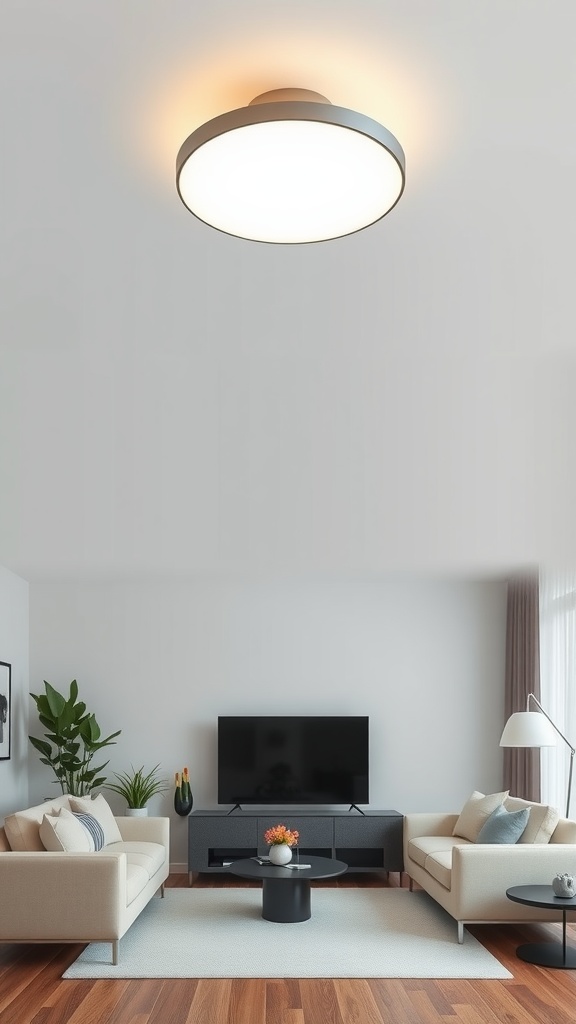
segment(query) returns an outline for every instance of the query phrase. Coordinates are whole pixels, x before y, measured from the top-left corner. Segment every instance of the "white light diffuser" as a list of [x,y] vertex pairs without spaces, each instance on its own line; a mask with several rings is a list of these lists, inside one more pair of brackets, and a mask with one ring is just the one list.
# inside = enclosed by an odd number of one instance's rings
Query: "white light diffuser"
[[217,117],[197,129],[182,145],[177,158],[177,186],[182,201],[195,216],[221,231],[247,239],[286,244],[320,241],[353,233],[379,220],[394,207],[404,190],[404,152],[395,138],[381,124],[359,113],[331,105],[324,97],[302,90],[276,90],[258,97],[248,106]]
[[556,734],[550,722],[540,712],[527,711],[514,713],[507,721],[500,742],[501,747],[543,747],[556,745]]

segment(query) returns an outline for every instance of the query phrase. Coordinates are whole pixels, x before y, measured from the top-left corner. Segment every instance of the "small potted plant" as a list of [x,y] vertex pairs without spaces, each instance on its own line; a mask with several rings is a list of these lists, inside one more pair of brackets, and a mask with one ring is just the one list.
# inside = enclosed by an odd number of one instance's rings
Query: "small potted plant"
[[159,763],[146,774],[143,766],[138,769],[131,768],[131,772],[119,773],[114,773],[117,783],[107,783],[106,788],[122,796],[126,801],[128,806],[127,811],[127,816],[147,816],[147,804],[151,797],[158,793],[164,792],[168,787],[167,782],[158,777]]
[[292,855],[292,847],[297,845],[299,838],[299,832],[294,829],[290,830],[283,824],[278,824],[265,831],[264,836],[265,841],[270,847],[269,851],[270,863],[277,865],[284,865],[290,862]]

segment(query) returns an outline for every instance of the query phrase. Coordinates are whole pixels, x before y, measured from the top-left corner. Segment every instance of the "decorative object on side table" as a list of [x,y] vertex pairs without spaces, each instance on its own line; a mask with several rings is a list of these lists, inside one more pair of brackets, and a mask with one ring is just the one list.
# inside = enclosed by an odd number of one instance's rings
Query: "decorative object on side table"
[[288,864],[292,857],[292,847],[297,845],[299,838],[299,832],[296,830],[290,830],[283,824],[279,824],[268,829],[264,834],[264,838],[266,842],[270,847],[269,852],[270,862],[276,866],[280,866]]
[[182,777],[179,772],[175,774],[175,783],[174,806],[176,813],[182,816],[188,816],[192,810],[193,802],[189,778],[189,771],[186,766],[182,772]]
[[570,874],[565,873],[556,875],[552,881],[552,885],[555,896],[562,898],[573,898],[576,894],[576,879]]
[[11,737],[11,664],[0,661],[0,760],[9,760],[11,755],[11,745],[10,741]]
[[78,701],[78,683],[75,679],[70,683],[69,695],[67,699],[44,680],[45,693],[40,695],[30,694],[36,704],[40,722],[47,729],[44,740],[29,735],[30,743],[41,753],[40,761],[52,768],[62,792],[81,797],[90,794],[92,790],[106,783],[106,777],[100,774],[109,762],[92,768],[92,760],[99,750],[114,743],[121,729],[101,740],[101,731],[94,714],[88,713],[84,701]]
[[107,784],[106,788],[122,796],[128,804],[127,816],[147,816],[147,804],[151,797],[168,789],[168,783],[156,776],[161,765],[157,764],[145,775],[143,766],[136,770],[131,766],[131,772],[119,773],[114,773],[117,783],[113,784]]

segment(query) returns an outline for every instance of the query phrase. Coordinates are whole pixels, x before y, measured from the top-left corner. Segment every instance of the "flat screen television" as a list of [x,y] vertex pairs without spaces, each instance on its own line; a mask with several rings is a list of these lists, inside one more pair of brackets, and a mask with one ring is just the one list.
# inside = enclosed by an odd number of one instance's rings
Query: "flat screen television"
[[222,804],[367,804],[369,799],[369,721],[367,716],[300,716],[288,717],[220,716],[218,720],[218,802]]

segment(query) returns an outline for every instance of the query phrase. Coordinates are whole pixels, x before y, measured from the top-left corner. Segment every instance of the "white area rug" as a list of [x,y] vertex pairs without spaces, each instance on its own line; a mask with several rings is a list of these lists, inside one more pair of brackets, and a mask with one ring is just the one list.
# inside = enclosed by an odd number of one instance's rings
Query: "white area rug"
[[167,889],[164,899],[154,897],[120,942],[119,965],[111,966],[111,946],[107,943],[91,943],[62,977],[69,979],[92,978],[221,978],[238,977],[483,978],[510,979],[512,975],[467,931],[463,945],[458,945],[456,922],[425,893],[398,889],[378,889],[312,888],[312,919],[303,923],[277,924],[261,919],[261,889],[191,889]]

